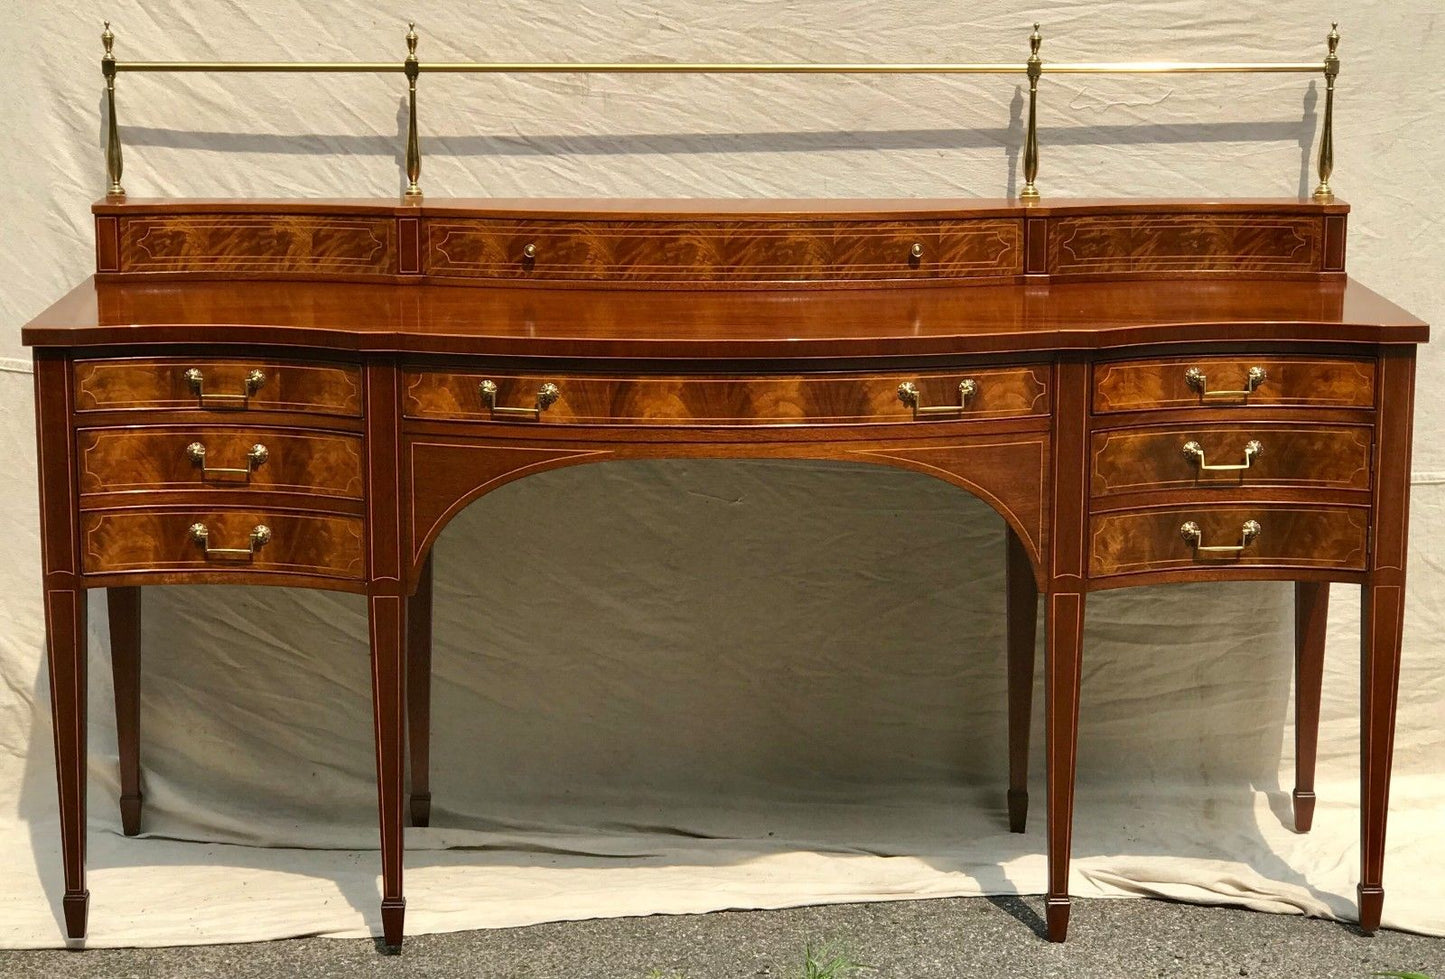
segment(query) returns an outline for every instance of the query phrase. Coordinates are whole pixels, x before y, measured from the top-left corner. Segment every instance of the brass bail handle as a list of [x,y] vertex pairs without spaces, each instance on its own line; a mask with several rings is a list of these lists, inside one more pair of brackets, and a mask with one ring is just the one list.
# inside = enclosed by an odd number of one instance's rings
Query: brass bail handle
[[927,415],[957,414],[967,409],[969,401],[977,394],[978,384],[973,378],[961,380],[958,385],[959,403],[955,404],[926,406],[922,405],[918,387],[912,382],[902,382],[897,389],[898,400],[913,410],[914,416]]
[[1247,370],[1245,387],[1241,389],[1219,390],[1208,390],[1207,375],[1200,367],[1190,367],[1185,373],[1186,384],[1203,398],[1247,398],[1268,379],[1266,369],[1260,366],[1252,366]]
[[1244,446],[1244,462],[1236,464],[1213,464],[1206,461],[1205,451],[1198,441],[1191,440],[1185,443],[1182,448],[1184,456],[1194,461],[1200,471],[1221,472],[1231,472],[1247,470],[1251,468],[1254,460],[1263,452],[1262,442],[1250,439]]
[[1202,545],[1202,530],[1195,521],[1186,521],[1180,528],[1180,535],[1184,542],[1192,548],[1196,555],[1209,555],[1238,556],[1258,538],[1263,530],[1257,521],[1251,519],[1244,522],[1241,528],[1241,543],[1233,545]]
[[246,408],[250,397],[266,383],[266,374],[257,368],[249,371],[244,381],[242,394],[229,394],[209,393],[204,390],[204,374],[200,368],[190,368],[184,373],[185,380],[197,396],[202,407],[242,409]]
[[534,407],[498,406],[496,402],[498,389],[496,383],[489,378],[480,382],[479,391],[481,399],[493,416],[523,417],[538,421],[543,413],[562,396],[559,387],[551,382],[544,383],[538,388]]
[[237,476],[248,479],[252,472],[266,462],[269,457],[269,451],[265,445],[260,443],[253,444],[246,454],[247,467],[211,467],[206,464],[207,448],[203,442],[197,441],[186,446],[187,456],[200,468],[202,478],[221,476]]
[[272,536],[271,530],[264,524],[257,524],[251,531],[248,548],[214,548],[209,545],[209,531],[206,523],[198,522],[190,526],[189,533],[193,541],[202,547],[206,560],[250,560],[259,549],[270,541]]

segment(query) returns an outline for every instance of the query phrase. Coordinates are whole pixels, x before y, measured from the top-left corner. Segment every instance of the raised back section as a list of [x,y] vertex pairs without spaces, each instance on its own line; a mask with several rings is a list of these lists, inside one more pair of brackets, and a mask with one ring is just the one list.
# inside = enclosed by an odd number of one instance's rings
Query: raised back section
[[1209,277],[1327,279],[1343,277],[1347,204],[1292,200],[1052,202],[1047,205],[976,201],[469,201],[400,205],[369,201],[133,201],[96,203],[97,269],[99,279],[237,278],[606,286],[654,288],[773,288],[794,286],[976,284],[1024,281]]

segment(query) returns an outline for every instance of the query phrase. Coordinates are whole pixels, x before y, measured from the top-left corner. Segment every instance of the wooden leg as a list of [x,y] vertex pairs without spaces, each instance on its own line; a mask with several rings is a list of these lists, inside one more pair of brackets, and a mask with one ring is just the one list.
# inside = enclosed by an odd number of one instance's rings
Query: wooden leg
[[124,835],[135,836],[139,831],[142,802],[140,786],[139,742],[140,717],[141,591],[139,587],[107,588],[107,594],[120,776],[120,808]]
[[1038,590],[1032,566],[1024,544],[1010,527],[1007,532],[1006,578],[1007,634],[1009,788],[1007,798],[1010,831],[1016,833],[1025,833],[1028,808],[1028,772]]
[[1357,892],[1361,930],[1372,934],[1380,925],[1384,893],[1382,884],[1388,801],[1400,659],[1404,603],[1403,571],[1394,571],[1388,585],[1371,578],[1362,589],[1362,706],[1361,877]]
[[407,605],[407,719],[410,762],[410,812],[413,825],[423,827],[429,825],[431,798],[429,786],[429,760],[432,621],[432,559],[429,555],[421,571],[417,588]]
[[87,594],[84,590],[47,589],[44,598],[47,632],[47,649],[59,797],[64,884],[63,907],[67,936],[78,939],[85,935],[89,893],[85,885],[87,744],[86,735]]
[[1072,818],[1078,723],[1080,676],[1085,595],[1077,593],[1055,593],[1046,595],[1046,694],[1048,885],[1046,912],[1049,940],[1063,943],[1067,935],[1070,908],[1069,881]]
[[1295,588],[1295,678],[1296,694],[1295,739],[1295,787],[1292,795],[1296,831],[1302,833],[1310,832],[1316,802],[1314,787],[1329,590],[1329,582],[1297,582]]
[[395,947],[402,943],[405,906],[403,880],[405,773],[404,760],[405,730],[405,598],[398,595],[373,595],[369,599],[369,609],[380,828],[383,874],[383,898],[381,908],[385,944]]

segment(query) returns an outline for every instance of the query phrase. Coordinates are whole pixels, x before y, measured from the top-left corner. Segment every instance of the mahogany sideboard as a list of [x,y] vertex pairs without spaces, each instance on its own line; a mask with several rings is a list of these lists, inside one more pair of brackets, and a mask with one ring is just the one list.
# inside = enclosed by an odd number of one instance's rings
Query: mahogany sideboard
[[1010,828],[1023,831],[1037,599],[1044,614],[1049,937],[1064,940],[1085,598],[1098,589],[1202,580],[1291,580],[1297,582],[1297,829],[1310,828],[1327,591],[1333,581],[1362,587],[1361,927],[1378,928],[1404,589],[1414,365],[1426,325],[1345,275],[1346,205],[1319,201],[427,201],[128,201],[96,204],[96,273],[23,328],[34,350],[48,664],[53,701],[68,935],[85,934],[86,590],[105,588],[111,621],[124,831],[135,834],[141,818],[138,705],[141,589],[148,584],[245,583],[364,592],[369,607],[386,943],[403,939],[403,820],[429,820],[430,547],[451,517],[487,491],[533,472],[599,460],[697,456],[843,459],[900,467],[942,478],[985,501],[1008,525]]

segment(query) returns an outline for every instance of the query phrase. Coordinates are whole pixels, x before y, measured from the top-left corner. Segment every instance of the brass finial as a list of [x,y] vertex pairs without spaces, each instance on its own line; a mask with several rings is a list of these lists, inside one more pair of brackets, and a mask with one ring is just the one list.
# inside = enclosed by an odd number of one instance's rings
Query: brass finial
[[423,195],[419,183],[421,160],[419,144],[417,113],[417,82],[420,72],[420,68],[416,53],[418,38],[414,22],[410,22],[406,39],[408,53],[404,63],[405,74],[408,80],[408,132],[406,152],[406,164],[408,184],[404,197],[408,202],[419,203]]
[[1334,194],[1329,182],[1333,169],[1333,104],[1336,80],[1340,70],[1340,61],[1337,50],[1340,39],[1337,22],[1333,22],[1331,30],[1327,38],[1327,54],[1322,65],[1326,83],[1326,102],[1322,127],[1318,167],[1320,182],[1312,195],[1316,201],[1327,202],[1334,200]]
[[1035,22],[1029,39],[1031,51],[1026,67],[1030,90],[1023,163],[1025,183],[1019,194],[1020,199],[1026,203],[1037,202],[1041,198],[1036,183],[1039,160],[1036,117],[1038,84],[1042,73],[1042,60],[1040,56],[1042,37],[1039,23]]
[[105,21],[102,39],[104,50],[102,61],[102,72],[106,82],[107,124],[106,158],[108,183],[107,194],[108,198],[122,198],[126,195],[121,182],[123,167],[122,151],[118,131],[115,97],[115,79],[117,72],[116,60],[113,53],[114,35],[109,21]]

